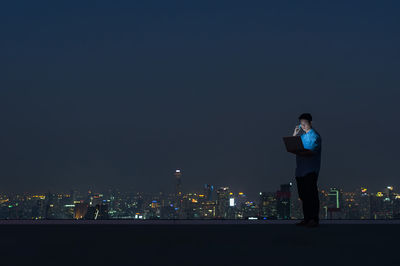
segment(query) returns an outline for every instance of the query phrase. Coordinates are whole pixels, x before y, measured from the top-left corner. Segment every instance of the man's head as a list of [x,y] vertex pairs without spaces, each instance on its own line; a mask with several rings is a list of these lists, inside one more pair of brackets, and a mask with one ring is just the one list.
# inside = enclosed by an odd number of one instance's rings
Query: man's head
[[298,118],[300,122],[301,126],[302,129],[307,132],[312,128],[312,117],[310,113],[302,113]]

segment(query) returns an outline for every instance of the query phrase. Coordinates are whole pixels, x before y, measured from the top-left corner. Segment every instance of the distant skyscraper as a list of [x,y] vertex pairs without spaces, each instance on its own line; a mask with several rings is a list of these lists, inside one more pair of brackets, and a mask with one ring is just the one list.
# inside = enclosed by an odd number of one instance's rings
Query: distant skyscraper
[[368,192],[367,194],[367,188],[363,187],[362,186],[359,192],[359,197],[360,215],[359,219],[370,219],[370,197]]
[[228,214],[229,203],[230,195],[230,191],[229,187],[220,187],[217,191],[217,197],[216,214],[216,218],[227,218]]
[[215,218],[215,215],[216,205],[215,201],[204,201],[201,207],[201,217],[205,219],[211,219]]
[[228,219],[235,219],[237,216],[237,210],[238,210],[236,206],[236,201],[235,196],[233,192],[230,192],[229,195],[229,204],[227,216]]
[[342,202],[341,209],[342,215],[344,219],[360,219],[360,205],[358,199],[359,194],[352,191],[348,191],[350,192],[343,192],[342,197]]
[[204,187],[204,194],[207,201],[211,201],[213,200],[213,196],[214,188],[213,186],[209,184],[205,184]]
[[386,219],[387,214],[385,208],[386,204],[384,195],[382,192],[378,192],[375,194],[371,194],[370,197],[371,215],[371,219]]
[[182,182],[182,173],[180,169],[176,169],[174,174],[175,178],[175,208],[177,216],[177,217],[182,218],[184,218],[186,214],[184,213],[183,206],[183,201]]
[[393,218],[394,210],[394,204],[393,204],[396,196],[393,190],[393,186],[388,186],[382,191],[384,192],[378,192],[374,195],[373,193],[370,198],[371,210],[371,219],[391,219]]
[[341,203],[340,205],[341,199],[341,197],[340,190],[334,187],[331,187],[328,193],[328,198],[327,213],[328,217],[325,218],[329,219],[336,219],[341,218],[341,212],[340,214],[341,208]]
[[182,194],[182,174],[180,169],[176,169],[174,174],[175,176],[175,195],[177,195],[177,196]]
[[242,192],[239,192],[237,197],[236,200],[236,204],[238,207],[240,209],[244,207],[245,203],[248,199],[247,195]]
[[272,219],[276,219],[277,217],[277,200],[275,196],[275,193],[271,192],[260,192],[259,212],[259,216],[262,218]]
[[55,210],[55,206],[57,206],[57,200],[58,198],[56,194],[49,191],[46,195],[46,199],[45,214],[45,219],[54,219],[56,216]]
[[258,217],[259,209],[257,205],[256,202],[250,201],[246,201],[243,208],[241,210],[242,213],[241,216],[243,219],[246,219],[255,218],[257,215]]
[[290,184],[282,184],[280,190],[276,192],[277,206],[277,211],[278,219],[290,219],[291,217],[291,189],[292,183],[288,183]]

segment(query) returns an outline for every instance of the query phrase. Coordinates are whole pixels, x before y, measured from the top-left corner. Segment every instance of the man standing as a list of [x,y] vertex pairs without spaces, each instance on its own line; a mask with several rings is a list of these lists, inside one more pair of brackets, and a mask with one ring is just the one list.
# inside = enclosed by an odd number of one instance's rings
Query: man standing
[[[304,148],[309,150],[309,151],[296,154],[296,167],[295,176],[297,184],[299,198],[301,198],[304,218],[305,219],[295,224],[300,226],[315,227],[319,226],[319,212],[320,206],[317,182],[320,168],[321,158],[321,138],[319,134],[312,126],[312,116],[308,113],[302,113],[299,117],[301,128],[297,125],[292,136],[300,135]],[[302,134],[300,132],[302,128]]]

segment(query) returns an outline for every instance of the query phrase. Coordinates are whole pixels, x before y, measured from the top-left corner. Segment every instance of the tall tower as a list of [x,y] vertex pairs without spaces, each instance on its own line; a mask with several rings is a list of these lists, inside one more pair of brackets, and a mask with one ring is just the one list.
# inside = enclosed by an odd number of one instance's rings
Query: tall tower
[[184,218],[185,213],[184,212],[183,196],[182,187],[182,174],[180,169],[176,169],[174,174],[175,178],[175,206],[176,214],[178,218]]
[[341,190],[335,187],[331,187],[328,193],[328,198],[327,215],[329,215],[330,216],[326,218],[329,219],[336,219],[341,218],[341,208],[342,210],[341,201]]
[[360,191],[362,191],[358,193],[359,198],[360,210],[360,219],[370,219],[371,215],[370,209],[370,196],[368,192],[367,193],[367,188],[363,187],[361,187]]
[[276,193],[277,203],[277,209],[278,219],[291,219],[291,193],[291,189],[292,183],[288,183],[290,184],[283,184],[281,185],[281,189]]
[[223,219],[228,218],[228,214],[230,193],[230,188],[228,187],[220,187],[217,191],[216,213],[216,218]]
[[207,184],[205,184],[204,187],[204,193],[207,201],[212,201],[213,199],[213,193],[214,189],[213,185]]
[[176,196],[180,196],[182,193],[182,179],[181,181],[182,174],[180,169],[176,169],[174,174],[175,176],[175,194]]

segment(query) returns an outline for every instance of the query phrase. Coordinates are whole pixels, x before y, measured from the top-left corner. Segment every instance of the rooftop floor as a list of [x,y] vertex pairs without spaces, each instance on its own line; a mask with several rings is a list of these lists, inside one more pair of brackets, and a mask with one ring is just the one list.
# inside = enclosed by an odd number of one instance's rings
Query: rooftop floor
[[91,221],[73,220],[47,220],[43,221],[19,220],[1,220],[0,224],[1,238],[0,250],[2,254],[0,259],[1,265],[32,265],[35,261],[41,264],[98,265],[249,265],[256,263],[264,265],[400,265],[399,247],[400,235],[400,220],[321,220],[320,226],[316,228],[297,227],[293,224],[298,220],[273,221],[215,220],[102,220]]

